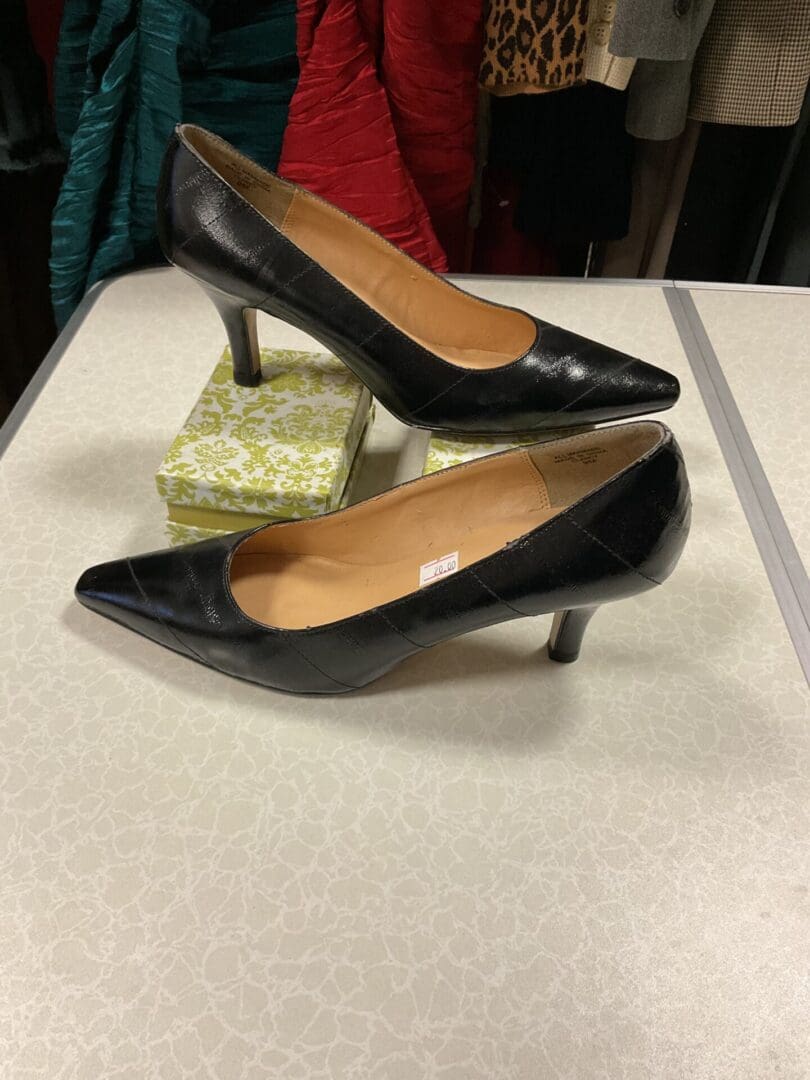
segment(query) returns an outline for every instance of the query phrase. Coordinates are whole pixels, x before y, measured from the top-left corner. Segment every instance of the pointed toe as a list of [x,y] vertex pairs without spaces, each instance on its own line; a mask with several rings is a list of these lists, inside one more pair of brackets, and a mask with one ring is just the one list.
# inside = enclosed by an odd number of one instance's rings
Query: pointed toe
[[168,628],[136,577],[131,560],[123,559],[94,566],[84,571],[75,586],[75,596],[83,606],[152,640],[176,651],[186,652],[180,641]]
[[680,384],[678,378],[664,370],[638,359],[631,373],[634,384],[633,391],[640,404],[646,404],[644,411],[660,411],[672,407],[677,401],[680,395]]
[[127,559],[108,562],[91,567],[83,572],[75,586],[75,594],[78,601],[87,607],[102,614],[109,615],[119,609],[123,611],[132,610],[135,605],[136,595],[135,585]]
[[534,358],[526,357],[526,374],[533,368],[534,373],[532,403],[535,415],[528,415],[525,430],[538,430],[564,426],[596,424],[643,415],[672,407],[680,392],[678,380],[667,372],[621,351],[558,326],[544,324],[541,329]]

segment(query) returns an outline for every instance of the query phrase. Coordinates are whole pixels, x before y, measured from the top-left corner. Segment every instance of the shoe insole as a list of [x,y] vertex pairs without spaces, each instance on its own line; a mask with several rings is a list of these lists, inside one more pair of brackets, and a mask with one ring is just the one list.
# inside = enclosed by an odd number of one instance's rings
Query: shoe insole
[[232,572],[232,591],[240,607],[251,617],[261,623],[295,629],[337,621],[406,595],[420,588],[421,567],[455,554],[456,569],[462,570],[533,529],[558,512],[556,508],[539,508],[466,530],[459,521],[457,531],[446,533],[439,551],[435,539],[390,562],[355,563],[323,554],[303,554],[289,553],[236,555]]
[[185,129],[186,136],[202,157],[253,207],[326,271],[408,337],[448,362],[463,368],[482,369],[500,367],[517,359],[531,347],[536,335],[536,323],[523,312],[485,301],[458,289],[433,274],[392,245],[332,205],[299,188],[295,188],[237,153],[212,135],[189,124]]
[[436,560],[449,559],[437,569],[457,573],[548,521],[626,467],[663,437],[661,425],[643,423],[607,428],[513,452],[488,457],[403,485],[335,514],[271,526],[255,532],[240,544],[231,560],[230,583],[236,603],[252,619],[271,626],[297,629],[328,624],[395,600],[423,588],[431,589]]
[[536,326],[524,313],[493,305],[453,288],[387,245],[375,234],[359,228],[324,204],[296,191],[281,229],[295,244],[326,269],[352,292],[414,341],[449,362],[464,368],[487,369],[510,364],[528,350],[535,338]]

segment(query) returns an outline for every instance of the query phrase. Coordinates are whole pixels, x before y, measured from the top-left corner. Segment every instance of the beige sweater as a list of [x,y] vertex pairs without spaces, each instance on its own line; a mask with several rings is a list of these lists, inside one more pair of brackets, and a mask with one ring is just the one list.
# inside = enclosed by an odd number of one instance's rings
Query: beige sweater
[[618,0],[591,0],[585,59],[584,75],[587,80],[599,82],[609,87],[620,90],[626,89],[636,61],[631,57],[625,58],[614,56],[609,50],[609,43]]

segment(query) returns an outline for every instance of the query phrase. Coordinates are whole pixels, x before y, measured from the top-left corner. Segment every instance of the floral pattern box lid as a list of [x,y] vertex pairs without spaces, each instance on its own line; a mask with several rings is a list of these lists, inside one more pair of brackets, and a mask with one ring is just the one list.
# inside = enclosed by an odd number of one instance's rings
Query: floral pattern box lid
[[237,530],[272,519],[309,517],[338,508],[360,440],[370,416],[372,401],[369,392],[338,359],[330,354],[262,348],[262,382],[255,388],[237,386],[233,381],[230,352],[226,349],[183,427],[171,445],[156,475],[158,494],[168,505],[169,521],[216,531]]

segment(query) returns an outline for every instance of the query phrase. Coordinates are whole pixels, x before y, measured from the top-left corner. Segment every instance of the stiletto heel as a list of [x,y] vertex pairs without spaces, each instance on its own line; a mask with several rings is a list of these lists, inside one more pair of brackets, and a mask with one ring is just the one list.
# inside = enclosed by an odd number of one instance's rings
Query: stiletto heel
[[572,663],[578,659],[585,630],[591,618],[597,610],[597,606],[565,610],[555,613],[547,647],[549,658],[560,663]]
[[223,322],[228,337],[233,364],[233,376],[236,384],[251,387],[257,386],[261,380],[261,360],[256,327],[256,309],[247,306],[241,301],[216,290],[205,288],[207,294],[216,308]]

